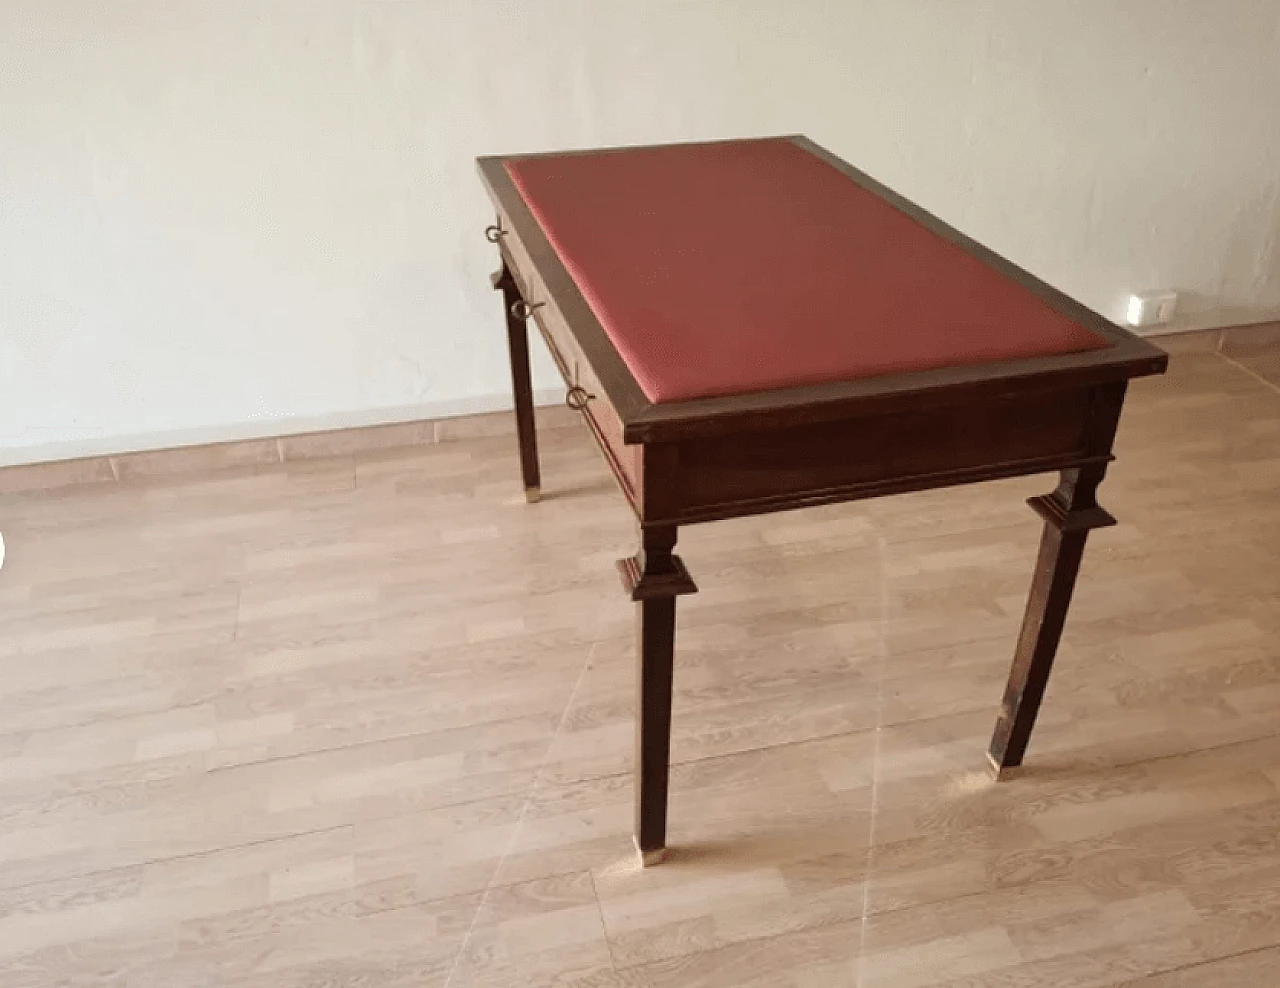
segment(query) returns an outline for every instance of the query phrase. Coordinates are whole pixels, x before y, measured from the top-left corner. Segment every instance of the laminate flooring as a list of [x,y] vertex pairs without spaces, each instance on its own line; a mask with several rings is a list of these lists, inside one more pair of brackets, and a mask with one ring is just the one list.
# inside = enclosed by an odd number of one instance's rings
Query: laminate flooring
[[702,591],[679,602],[669,861],[641,870],[632,847],[633,615],[612,567],[634,549],[633,523],[585,429],[565,426],[542,433],[544,501],[524,504],[510,435],[189,475],[0,496],[8,558],[0,576],[0,987],[457,988],[552,985],[581,988],[1274,987],[1280,970],[1280,392],[1219,352],[1177,353],[1167,376],[1134,382],[1102,501],[1122,523],[1092,536],[1060,656],[1023,773],[996,784],[984,763],[1038,543],[1038,521],[1022,500],[1053,487],[1053,477],[1027,478],[686,528],[679,549]]

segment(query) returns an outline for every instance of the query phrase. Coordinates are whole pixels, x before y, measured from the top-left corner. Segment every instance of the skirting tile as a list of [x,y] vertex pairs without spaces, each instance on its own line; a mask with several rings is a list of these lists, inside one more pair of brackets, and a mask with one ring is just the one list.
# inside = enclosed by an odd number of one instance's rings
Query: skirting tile
[[152,476],[279,463],[280,455],[276,439],[256,439],[244,441],[132,453],[111,458],[118,478],[122,480],[142,476]]
[[1208,329],[1149,337],[1150,342],[1170,353],[1210,352],[1218,350],[1223,331],[1219,329]]
[[111,482],[115,479],[108,456],[86,458],[6,467],[0,469],[0,493],[12,493],[91,483]]
[[[141,477],[270,465],[381,450],[412,447],[456,440],[509,435],[515,436],[515,419],[511,410],[434,420],[424,420],[248,440],[190,446],[0,468],[0,493],[36,490]],[[576,427],[581,419],[580,414],[562,405],[546,405],[535,409],[539,431]]]
[[535,414],[538,428],[543,429],[564,428],[577,427],[582,421],[582,414],[562,404],[537,407]]
[[282,458],[286,461],[350,454],[364,451],[430,444],[435,442],[436,422],[428,420],[329,431],[282,437],[279,441]]
[[[504,411],[436,420],[436,441],[441,442],[464,439],[482,438],[505,435],[515,435],[515,419],[512,411]],[[574,426],[582,416],[565,405],[547,405],[538,407],[534,410],[538,429],[550,429]]]
[[1223,340],[1220,348],[1223,353],[1232,357],[1241,357],[1258,356],[1280,353],[1280,321],[1250,325],[1233,327],[1223,330]]

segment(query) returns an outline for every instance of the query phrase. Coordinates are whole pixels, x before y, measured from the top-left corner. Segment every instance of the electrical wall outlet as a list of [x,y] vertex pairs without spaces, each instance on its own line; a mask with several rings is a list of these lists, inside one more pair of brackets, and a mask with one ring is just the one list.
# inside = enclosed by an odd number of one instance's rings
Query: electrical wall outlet
[[1133,327],[1143,327],[1171,323],[1175,313],[1178,293],[1171,291],[1130,295],[1127,311],[1127,322]]

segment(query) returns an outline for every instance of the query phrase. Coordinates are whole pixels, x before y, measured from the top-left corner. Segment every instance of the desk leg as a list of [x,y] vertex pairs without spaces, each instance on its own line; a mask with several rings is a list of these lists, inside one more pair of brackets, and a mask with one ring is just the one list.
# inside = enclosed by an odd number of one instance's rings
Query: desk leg
[[665,855],[673,672],[676,596],[697,591],[680,558],[672,553],[678,535],[675,525],[641,529],[641,546],[637,555],[618,562],[625,588],[637,605],[637,701],[634,779],[635,797],[635,841],[644,865],[658,864]]
[[537,448],[526,320],[517,315],[515,303],[522,301],[522,296],[505,262],[501,270],[492,277],[494,287],[502,291],[507,330],[520,461],[526,501],[533,503],[540,499],[540,472]]
[[1115,519],[1096,503],[1096,488],[1103,478],[1105,467],[1097,466],[1063,471],[1059,486],[1050,494],[1030,499],[1028,503],[1045,521],[1035,573],[998,723],[989,750],[989,757],[998,774],[1022,763],[1058,648],[1088,534],[1092,529],[1115,524]]

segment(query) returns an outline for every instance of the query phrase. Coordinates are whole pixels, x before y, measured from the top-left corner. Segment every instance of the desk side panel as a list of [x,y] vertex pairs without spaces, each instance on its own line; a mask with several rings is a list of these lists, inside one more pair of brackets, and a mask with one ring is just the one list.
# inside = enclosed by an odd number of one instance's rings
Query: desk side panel
[[834,422],[814,423],[650,446],[646,449],[644,521],[687,523],[1054,470],[1109,459],[1109,447],[1100,450],[1091,437],[1106,400],[1103,388],[1026,393],[950,407],[922,409]]
[[512,231],[502,238],[502,251],[524,300],[535,307],[530,319],[539,331],[568,388],[580,388],[589,396],[584,411],[584,418],[629,502],[636,508],[642,499],[643,446],[624,444],[624,422],[606,392],[600,377],[571,328],[559,298],[549,289],[520,237]]

